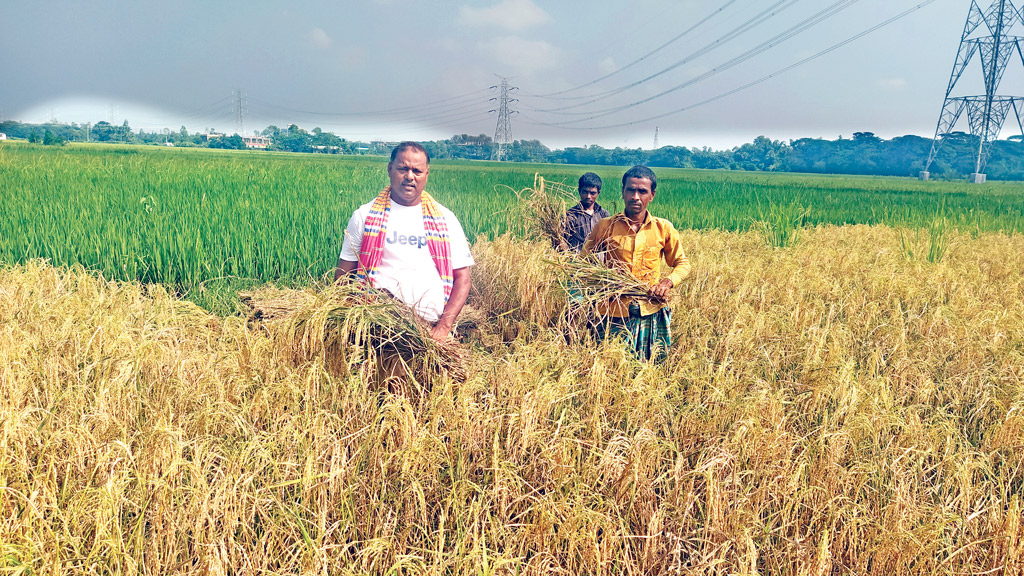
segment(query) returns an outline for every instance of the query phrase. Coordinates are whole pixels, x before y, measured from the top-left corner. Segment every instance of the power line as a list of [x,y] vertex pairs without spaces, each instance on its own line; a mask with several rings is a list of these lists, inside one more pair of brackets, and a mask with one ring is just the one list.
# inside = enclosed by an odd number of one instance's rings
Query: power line
[[[663,113],[632,121],[609,125],[585,127],[570,127],[566,129],[589,130],[607,129],[625,127],[648,122],[688,111],[721,99],[762,83],[812,61],[878,30],[885,27],[934,2],[936,0],[927,0],[882,22],[810,56],[751,82],[688,106]],[[554,124],[533,121],[533,124],[550,126]]]
[[[568,115],[590,115],[584,119],[567,120],[563,122],[550,124],[554,126],[578,123],[596,119],[629,109],[646,103],[701,82],[728,70],[754,57],[763,53],[813,27],[830,17],[851,6],[859,0],[840,0],[767,40],[739,55],[712,69],[689,80],[646,98],[626,104],[596,111],[584,112],[564,113]],[[647,81],[668,71],[666,69],[635,83],[630,88]],[[671,68],[682,64],[678,63]]]
[[[668,67],[646,77],[623,86],[596,94],[588,95],[589,101],[558,108],[548,109],[538,109],[537,112],[558,112],[592,104],[641,85],[690,62],[724,45],[768,20],[800,0],[783,0],[779,0],[764,10],[744,22],[729,32],[677,61]],[[840,2],[855,2],[859,0],[840,0]],[[588,114],[585,112],[573,114]],[[775,11],[779,6],[783,7]]]
[[698,28],[722,12],[738,0],[729,0],[726,4],[722,6],[673,38],[622,67],[587,83],[568,89],[544,95],[534,95],[543,98],[550,98],[582,89],[588,87],[620,73],[638,64],[679,40]]

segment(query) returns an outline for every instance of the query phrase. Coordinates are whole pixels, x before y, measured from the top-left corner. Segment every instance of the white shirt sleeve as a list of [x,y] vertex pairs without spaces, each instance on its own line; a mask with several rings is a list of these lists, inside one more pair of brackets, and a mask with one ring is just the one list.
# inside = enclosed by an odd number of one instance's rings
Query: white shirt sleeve
[[365,221],[365,215],[361,206],[359,209],[355,210],[349,221],[345,231],[340,259],[348,261],[358,262],[358,255],[360,251]]

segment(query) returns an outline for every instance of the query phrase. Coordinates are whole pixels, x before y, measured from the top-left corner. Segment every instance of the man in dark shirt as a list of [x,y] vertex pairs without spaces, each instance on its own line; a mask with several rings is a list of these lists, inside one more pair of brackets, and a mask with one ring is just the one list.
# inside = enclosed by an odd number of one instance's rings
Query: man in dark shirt
[[579,177],[578,186],[580,202],[567,211],[562,243],[558,246],[562,250],[571,250],[579,252],[588,236],[596,223],[603,218],[607,218],[610,214],[596,202],[602,186],[602,180],[598,175],[592,172],[588,172]]

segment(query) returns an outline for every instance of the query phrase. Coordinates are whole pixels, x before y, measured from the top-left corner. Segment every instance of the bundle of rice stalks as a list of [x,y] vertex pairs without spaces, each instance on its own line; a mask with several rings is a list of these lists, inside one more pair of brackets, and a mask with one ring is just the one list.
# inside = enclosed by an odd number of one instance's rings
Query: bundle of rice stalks
[[518,193],[520,214],[518,220],[524,227],[526,236],[535,239],[547,239],[554,246],[558,246],[562,243],[565,224],[565,215],[567,208],[576,202],[576,190],[570,186],[560,182],[549,181],[536,174],[534,186]]
[[544,260],[552,270],[560,288],[564,291],[570,301],[586,309],[595,309],[598,305],[620,298],[656,301],[649,291],[650,287],[640,281],[629,272],[617,267],[609,267],[599,261],[597,255],[578,256],[574,254],[565,254],[553,259]]
[[420,386],[428,388],[434,379],[443,375],[459,381],[465,381],[466,373],[460,349],[456,341],[438,342],[430,337],[430,328],[407,306],[384,292],[354,282],[318,288],[314,287],[297,290],[268,288],[240,295],[241,301],[251,309],[250,320],[260,322],[286,345],[295,360],[309,360],[322,355],[325,365],[340,373],[350,372],[357,367],[364,380],[412,377]]

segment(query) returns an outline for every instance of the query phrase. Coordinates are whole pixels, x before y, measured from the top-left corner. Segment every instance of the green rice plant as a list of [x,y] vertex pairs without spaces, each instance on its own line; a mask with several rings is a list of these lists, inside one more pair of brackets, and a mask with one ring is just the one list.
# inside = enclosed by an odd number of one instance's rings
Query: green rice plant
[[917,246],[920,234],[918,229],[915,229],[913,238],[909,238],[907,229],[899,227],[898,232],[900,244],[900,251],[904,258],[908,260],[914,260],[917,253]]
[[929,246],[927,260],[931,263],[935,263],[941,261],[948,251],[950,247],[949,236],[949,226],[945,217],[938,217],[933,219],[928,228],[929,236]]
[[927,227],[927,248],[921,247],[922,241],[922,228],[915,228],[912,239],[905,228],[899,228],[900,251],[906,259],[913,260],[922,254],[926,254],[925,258],[930,264],[940,262],[945,257],[952,246],[951,236],[951,227],[945,216],[932,218]]
[[[177,292],[198,295],[211,279],[236,278],[241,283],[266,282],[296,285],[311,284],[334,268],[347,221],[356,207],[371,200],[386,183],[386,158],[73,144],[62,147],[39,147],[7,142],[0,150],[0,262],[18,263],[44,257],[56,265],[80,264],[114,279],[164,283]],[[920,182],[913,179],[755,173],[656,168],[660,186],[651,213],[671,220],[678,229],[748,230],[755,221],[771,245],[792,245],[801,228],[826,224],[887,224],[927,228],[936,214],[943,214],[950,230],[969,230],[979,237],[989,232],[1014,233],[1024,220],[1024,188],[1019,183],[992,182],[981,188],[954,182]],[[624,168],[435,160],[427,189],[458,216],[469,238],[492,240],[526,225],[522,210],[531,198],[515,192],[534,188],[542,181],[552,203],[549,216],[558,217],[564,203],[575,202],[569,185],[583,171],[592,169],[609,183],[599,200],[612,213],[622,209],[616,188]],[[797,223],[803,207],[814,205]]]
[[795,201],[785,206],[770,201],[767,212],[760,210],[759,218],[752,223],[752,228],[756,230],[762,235],[769,246],[780,248],[790,247],[799,240],[800,232],[804,225],[810,210]]

